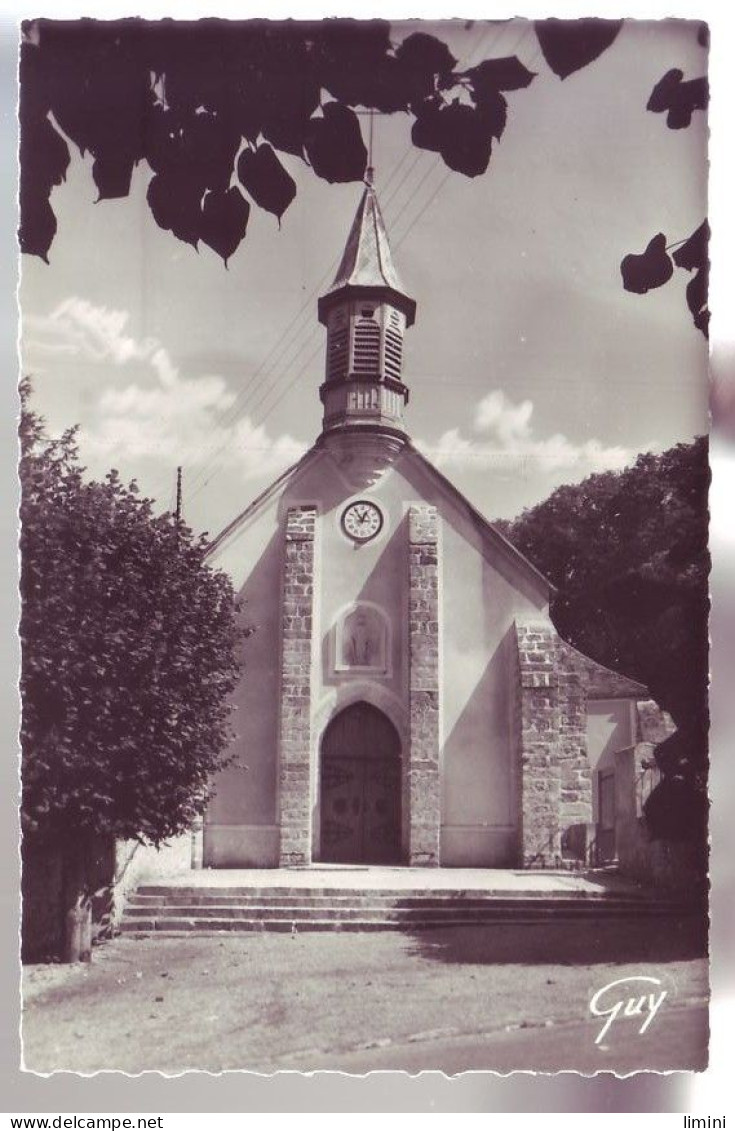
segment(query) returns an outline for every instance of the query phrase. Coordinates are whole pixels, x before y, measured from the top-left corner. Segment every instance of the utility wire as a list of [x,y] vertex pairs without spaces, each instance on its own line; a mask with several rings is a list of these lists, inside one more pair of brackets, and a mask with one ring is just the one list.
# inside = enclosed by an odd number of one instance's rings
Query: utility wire
[[[227,427],[246,407],[250,409],[247,400],[249,394],[263,388],[268,370],[274,369],[277,364],[284,362],[285,356],[298,342],[298,347],[290,361],[294,360],[308,343],[320,330],[318,325],[312,326],[308,332],[305,325],[292,332],[307,311],[311,315],[313,311],[313,301],[323,286],[330,281],[339,263],[339,258],[335,258],[330,266],[308,293],[301,306],[285,328],[251,377],[238,394],[234,402],[217,422],[220,427]],[[196,486],[206,472],[208,463],[226,447],[226,442],[213,452],[202,467],[193,474],[192,487]],[[386,183],[386,192],[405,162],[413,155],[408,149]],[[403,180],[391,193],[387,200],[393,199],[406,179],[405,174]],[[198,454],[202,449],[201,445],[191,454]],[[256,378],[262,374],[262,380],[256,385]],[[308,333],[306,339],[299,341],[304,333]],[[424,156],[419,152],[418,157]]]

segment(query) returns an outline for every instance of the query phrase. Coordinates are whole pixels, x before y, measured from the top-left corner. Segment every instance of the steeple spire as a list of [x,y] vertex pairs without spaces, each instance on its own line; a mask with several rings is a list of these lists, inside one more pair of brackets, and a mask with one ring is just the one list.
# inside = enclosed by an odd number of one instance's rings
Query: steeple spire
[[327,327],[326,380],[319,392],[325,408],[323,426],[325,431],[351,424],[379,426],[404,432],[402,409],[408,398],[408,390],[402,380],[403,331],[415,321],[416,303],[407,293],[394,267],[387,234],[372,180],[373,170],[368,166],[364,189],[334,281],[318,303],[319,320]]

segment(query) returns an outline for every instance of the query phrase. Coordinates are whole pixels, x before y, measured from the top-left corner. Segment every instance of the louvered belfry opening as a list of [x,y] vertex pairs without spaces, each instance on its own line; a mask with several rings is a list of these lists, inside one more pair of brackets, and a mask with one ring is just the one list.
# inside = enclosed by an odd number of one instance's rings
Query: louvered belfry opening
[[385,331],[385,371],[387,376],[397,380],[401,380],[403,343],[400,317],[396,311],[391,311]]
[[356,376],[378,376],[380,372],[380,329],[373,317],[372,311],[368,309],[359,315],[355,324],[353,370]]
[[327,358],[327,381],[338,380],[346,378],[349,366],[349,321],[345,311],[341,310],[335,313],[328,335]]

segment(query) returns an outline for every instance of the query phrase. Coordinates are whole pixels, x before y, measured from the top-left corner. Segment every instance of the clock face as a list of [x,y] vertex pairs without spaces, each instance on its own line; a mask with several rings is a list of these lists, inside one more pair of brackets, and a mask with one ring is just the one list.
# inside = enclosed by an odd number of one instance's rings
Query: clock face
[[349,505],[342,514],[342,526],[345,533],[356,542],[365,542],[375,537],[381,530],[383,523],[383,517],[381,511],[374,503],[367,501],[358,501]]

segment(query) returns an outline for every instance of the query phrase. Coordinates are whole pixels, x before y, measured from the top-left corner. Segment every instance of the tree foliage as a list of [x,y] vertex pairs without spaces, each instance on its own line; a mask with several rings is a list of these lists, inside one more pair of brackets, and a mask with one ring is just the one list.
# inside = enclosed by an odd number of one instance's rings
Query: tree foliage
[[54,440],[46,439],[41,421],[27,407],[27,386],[21,420],[21,557],[22,827],[34,842],[50,841],[64,845],[99,833],[157,844],[186,829],[206,805],[211,775],[226,763],[229,698],[237,677],[240,633],[230,580],[204,563],[206,544],[168,514],[154,515],[149,500],[139,496],[134,483],[126,487],[112,470],[103,482],[86,482],[78,461],[74,429]]
[[[226,262],[245,237],[251,202],[280,218],[295,196],[295,186],[277,151],[301,158],[330,183],[362,180],[368,157],[355,107],[413,116],[412,144],[439,153],[448,167],[472,178],[487,171],[493,147],[506,129],[509,95],[525,89],[535,77],[515,56],[488,58],[462,72],[446,44],[424,31],[413,32],[397,45],[392,42],[389,22],[334,19],[313,23],[208,19],[192,23],[167,19],[152,23],[135,18],[123,20],[31,21],[24,23],[20,65],[21,181],[21,248],[46,260],[58,226],[50,199],[52,188],[63,181],[70,158],[68,140],[93,158],[92,173],[100,201],[128,196],[134,167],[144,160],[152,171],[147,203],[157,224],[185,243],[210,245]],[[616,39],[622,20],[538,21],[534,26],[543,57],[562,80],[600,55]]]
[[658,748],[657,759],[665,776],[657,798],[651,805],[657,830],[666,836],[683,829],[681,796],[690,798],[703,790],[707,758],[708,614],[708,487],[710,479],[706,439],[702,437],[690,444],[680,444],[661,454],[643,454],[629,470],[593,475],[578,485],[560,487],[544,502],[524,512],[514,522],[497,524],[506,535],[558,588],[551,605],[551,616],[561,635],[598,662],[644,682],[660,705],[670,712],[679,729],[676,735]]

